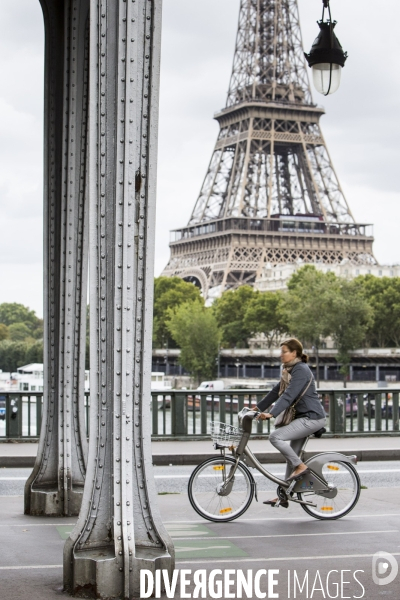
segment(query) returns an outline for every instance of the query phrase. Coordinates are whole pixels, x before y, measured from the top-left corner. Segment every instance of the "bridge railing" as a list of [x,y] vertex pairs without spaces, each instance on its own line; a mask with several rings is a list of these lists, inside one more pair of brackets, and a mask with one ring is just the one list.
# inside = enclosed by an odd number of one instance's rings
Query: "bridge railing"
[[[151,391],[152,435],[153,439],[167,438],[171,439],[208,438],[210,431],[210,421],[218,421],[237,426],[237,413],[244,407],[252,407],[265,396],[267,390],[237,390],[231,389],[211,394],[207,391],[185,390]],[[366,389],[340,389],[319,391],[321,402],[327,414],[327,430],[329,435],[400,435],[399,420],[399,389],[382,390],[375,387]],[[41,424],[43,397],[43,392],[0,392],[0,440],[15,439],[35,440],[39,437]],[[267,437],[274,428],[273,421],[259,421],[253,431],[254,436]],[[85,392],[85,424],[89,436],[90,392]]]

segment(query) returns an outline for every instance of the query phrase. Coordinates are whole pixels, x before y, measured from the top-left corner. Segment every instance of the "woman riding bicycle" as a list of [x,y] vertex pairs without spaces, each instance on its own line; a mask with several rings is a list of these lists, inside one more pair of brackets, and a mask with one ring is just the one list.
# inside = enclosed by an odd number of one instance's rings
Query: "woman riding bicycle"
[[[259,418],[263,420],[277,416],[295,403],[295,416],[291,423],[277,428],[270,434],[269,440],[285,457],[287,464],[285,479],[290,480],[303,474],[309,470],[299,457],[301,449],[306,438],[324,427],[326,422],[326,415],[318,396],[313,375],[307,364],[309,358],[304,354],[301,342],[295,338],[290,338],[281,343],[281,360],[283,368],[280,382],[256,405],[261,412]],[[263,503],[275,506],[277,498]],[[276,402],[270,413],[263,412]],[[289,503],[280,503],[281,506],[287,507]]]

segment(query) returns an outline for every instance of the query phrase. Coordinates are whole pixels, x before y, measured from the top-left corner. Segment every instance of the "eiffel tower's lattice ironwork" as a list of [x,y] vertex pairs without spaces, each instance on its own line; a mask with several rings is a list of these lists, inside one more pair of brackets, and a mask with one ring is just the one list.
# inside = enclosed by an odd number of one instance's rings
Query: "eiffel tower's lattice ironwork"
[[176,275],[200,284],[206,296],[212,288],[218,293],[245,283],[254,284],[266,265],[299,261],[335,264],[345,259],[357,264],[376,264],[372,249],[373,240],[366,225],[356,223],[344,195],[332,164],[318,121],[325,111],[313,103],[303,52],[297,0],[241,0],[234,60],[226,107],[215,116],[220,125],[220,131],[200,193],[187,226],[172,232],[171,258],[162,275],[171,276]]

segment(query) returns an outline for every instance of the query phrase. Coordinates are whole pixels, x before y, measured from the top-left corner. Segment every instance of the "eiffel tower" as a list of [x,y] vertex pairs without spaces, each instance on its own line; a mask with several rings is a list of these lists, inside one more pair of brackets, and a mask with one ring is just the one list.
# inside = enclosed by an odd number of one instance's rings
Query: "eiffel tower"
[[373,239],[367,226],[356,223],[342,190],[333,166],[318,122],[325,111],[313,103],[303,51],[297,0],[241,0],[235,51],[226,107],[215,115],[220,131],[200,193],[187,226],[171,232],[170,259],[162,275],[180,277],[201,286],[204,297],[211,297],[244,284],[256,285],[267,268],[298,262],[337,265],[346,259],[353,265],[377,265],[372,249]]

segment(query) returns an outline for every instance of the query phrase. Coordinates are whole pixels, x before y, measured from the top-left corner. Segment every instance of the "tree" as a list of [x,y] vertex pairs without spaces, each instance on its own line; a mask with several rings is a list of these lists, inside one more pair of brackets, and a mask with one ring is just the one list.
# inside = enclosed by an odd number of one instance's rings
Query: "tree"
[[287,330],[287,324],[284,311],[283,312],[284,295],[280,292],[262,292],[253,296],[248,304],[244,317],[244,326],[250,330],[252,335],[263,333],[266,339],[269,349],[272,345],[276,345],[281,337]]
[[35,339],[39,339],[43,337],[43,320],[37,317],[35,311],[31,310],[27,307],[21,304],[15,303],[2,303],[0,306],[0,323],[1,323],[7,326],[24,323],[29,330],[29,336]]
[[10,338],[8,328],[5,324],[1,323],[0,324],[0,341]]
[[372,322],[372,310],[366,299],[362,295],[360,283],[355,280],[351,281],[340,279],[340,294],[336,297],[331,317],[332,327],[332,336],[336,344],[338,351],[338,360],[342,365],[340,369],[344,377],[344,384],[346,387],[346,382],[349,369],[350,359],[350,352],[361,346],[364,342],[366,333]]
[[335,301],[340,292],[339,279],[332,273],[323,273],[311,265],[306,265],[293,274],[288,283],[288,292],[284,298],[283,309],[288,328],[291,334],[301,339],[304,343],[314,347],[316,352],[317,380],[319,386],[319,349],[322,339],[331,335],[333,328],[333,307],[336,306]]
[[220,334],[216,320],[211,310],[206,308],[200,302],[192,302],[183,304],[173,309],[169,309],[169,318],[167,325],[169,332],[181,350],[179,361],[184,368],[196,377],[199,383],[202,379],[208,379],[212,378],[215,371],[216,361],[220,340]]
[[366,333],[366,341],[369,346],[385,347],[392,346],[400,346],[400,278],[378,277],[370,275],[360,276],[355,280],[360,287],[360,291],[371,307],[372,311],[372,318]]
[[249,323],[245,321],[245,315],[251,303],[260,293],[249,286],[245,285],[235,290],[230,290],[223,293],[220,298],[216,299],[212,306],[212,310],[221,331],[222,339],[222,343],[229,347],[239,347],[243,348],[248,346],[248,339],[252,334],[252,328]]
[[18,368],[26,364],[27,364],[26,357],[29,345],[24,342],[15,342],[8,340],[0,341],[0,369],[6,372],[16,372]]
[[177,277],[167,278],[169,277],[159,277],[154,280],[153,343],[157,347],[162,348],[166,343],[168,346],[175,345],[167,326],[167,321],[169,317],[169,309],[173,309],[185,303],[196,302],[202,306],[204,302],[199,289],[191,283],[186,282],[182,279]]
[[8,326],[9,336],[12,341],[25,341],[29,338],[32,339],[31,333],[30,329],[26,323],[21,322],[19,323],[13,323]]
[[43,363],[43,341],[37,341],[33,343],[28,345],[26,350],[25,359],[25,364],[36,363]]

